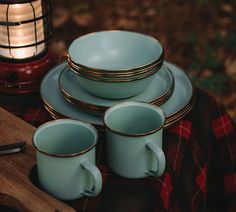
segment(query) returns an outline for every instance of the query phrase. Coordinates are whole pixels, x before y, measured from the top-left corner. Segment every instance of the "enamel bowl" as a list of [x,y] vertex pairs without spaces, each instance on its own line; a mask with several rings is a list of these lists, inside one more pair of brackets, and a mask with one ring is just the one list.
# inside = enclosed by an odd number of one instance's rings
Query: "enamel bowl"
[[78,80],[82,86],[88,91],[93,94],[100,97],[112,99],[121,99],[134,96],[145,90],[151,82],[156,72],[158,72],[162,65],[164,56],[163,49],[160,43],[151,36],[139,33],[126,31],[103,31],[85,35],[74,40],[70,46],[68,52],[68,65],[72,71],[78,75]]
[[83,69],[90,70],[96,72],[113,72],[116,74],[123,72],[133,73],[156,63],[163,62],[163,49],[159,41],[152,37],[141,33],[126,31],[102,31],[88,34],[80,37],[74,40],[69,47],[68,54],[68,58],[76,64]]
[[112,81],[104,81],[92,79],[85,77],[81,75],[77,75],[79,83],[84,88],[89,92],[95,95],[103,98],[112,99],[121,99],[131,97],[141,93],[142,92],[147,88],[154,78],[156,72],[153,73],[153,74],[143,78],[134,80],[120,81],[115,79]]
[[124,80],[131,79],[136,79],[141,77],[139,76],[146,76],[151,75],[151,73],[155,70],[159,70],[163,64],[163,62],[159,62],[157,65],[156,63],[151,66],[134,71],[126,72],[114,72],[110,71],[105,72],[99,71],[90,70],[85,68],[82,68],[69,59],[68,57],[67,60],[68,65],[75,73],[88,76],[91,78],[96,78],[109,81],[111,79],[120,79],[118,80],[126,79]]

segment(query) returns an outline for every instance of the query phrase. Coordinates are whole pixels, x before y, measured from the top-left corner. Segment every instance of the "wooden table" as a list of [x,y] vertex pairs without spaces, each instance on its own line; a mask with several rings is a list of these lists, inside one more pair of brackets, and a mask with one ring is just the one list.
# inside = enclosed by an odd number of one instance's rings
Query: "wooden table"
[[0,205],[8,206],[15,209],[19,211],[35,211],[33,212],[42,211],[64,211],[68,212],[75,210],[58,200],[49,195],[35,186],[34,186],[29,177],[31,170],[35,166],[36,162],[35,155],[35,151],[32,145],[31,140],[33,134],[35,130],[35,128],[17,117],[13,115],[1,108],[0,109],[0,144],[7,144],[14,143],[20,141],[25,141],[27,144],[26,148],[23,152],[9,155],[0,156]]

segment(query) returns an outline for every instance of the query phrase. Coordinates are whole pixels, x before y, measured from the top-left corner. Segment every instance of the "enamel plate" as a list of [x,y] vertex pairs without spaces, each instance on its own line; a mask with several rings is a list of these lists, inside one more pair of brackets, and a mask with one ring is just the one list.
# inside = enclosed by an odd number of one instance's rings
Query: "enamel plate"
[[[61,73],[59,77],[59,85],[62,92],[66,99],[69,99],[73,103],[81,107],[87,107],[85,106],[96,108],[103,111],[103,112],[111,106],[115,104],[120,103],[122,100],[109,99],[101,98],[91,94],[84,89],[80,84],[77,75],[75,74],[64,64],[65,69]],[[155,102],[163,102],[171,95],[174,88],[174,78],[171,71],[168,68],[162,67],[156,74],[152,82],[145,91],[140,94],[130,98],[126,98],[126,99],[122,101],[142,101],[150,103]]]
[[[55,67],[50,71],[46,75],[43,80],[40,88],[41,96],[46,106],[51,108],[54,112],[61,115],[61,117],[64,117],[76,119],[94,124],[94,125],[103,126],[103,120],[101,116],[97,116],[86,112],[76,106],[76,105],[72,104],[66,100],[61,93],[59,86],[59,76],[63,70],[67,69],[65,62]],[[191,82],[183,70],[176,66],[168,62],[164,63],[169,67],[172,72],[174,76],[175,84],[175,88],[172,95],[165,103],[160,106],[165,113],[167,118],[174,116],[180,112],[186,106],[190,103],[193,93],[193,88]]]

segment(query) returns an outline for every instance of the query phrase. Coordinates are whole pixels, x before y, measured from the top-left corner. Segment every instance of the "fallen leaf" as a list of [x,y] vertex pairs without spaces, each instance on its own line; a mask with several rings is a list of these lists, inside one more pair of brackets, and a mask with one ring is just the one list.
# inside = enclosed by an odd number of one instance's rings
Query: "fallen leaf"
[[157,15],[157,10],[154,8],[149,8],[145,13],[145,15],[149,17],[153,17],[153,16]]
[[228,17],[222,17],[217,21],[222,25],[227,25],[231,23],[232,23],[232,19]]
[[228,76],[230,76],[232,80],[236,81],[236,59],[228,59],[230,58],[226,59],[224,64],[225,66],[225,70]]
[[231,4],[223,3],[221,6],[221,7],[224,12],[228,12],[229,13],[233,12],[233,6]]
[[201,72],[200,77],[201,78],[206,78],[212,76],[213,74],[212,70],[208,69],[205,69]]
[[127,29],[132,29],[136,28],[138,24],[137,21],[126,18],[120,18],[116,24],[117,29],[118,28]]
[[88,12],[83,12],[85,13],[74,13],[72,17],[72,19],[76,24],[77,25],[81,27],[90,27],[88,26],[92,25],[93,21],[94,21],[94,17]]
[[53,26],[55,29],[60,27],[64,25],[69,19],[69,10],[68,10],[64,8],[55,8],[54,10],[54,14],[52,19],[53,23]]

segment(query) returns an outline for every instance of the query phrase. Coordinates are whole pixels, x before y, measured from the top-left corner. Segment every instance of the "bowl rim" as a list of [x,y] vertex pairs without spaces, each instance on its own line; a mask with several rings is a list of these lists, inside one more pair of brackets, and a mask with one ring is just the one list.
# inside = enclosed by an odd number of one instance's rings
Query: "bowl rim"
[[[146,102],[140,101],[126,101],[114,105],[108,109],[106,111],[103,117],[103,123],[106,129],[115,134],[123,136],[132,137],[136,137],[147,136],[153,134],[158,131],[162,129],[163,129],[164,126],[166,121],[166,117],[165,113],[159,106],[151,104]],[[107,120],[110,114],[117,109],[128,106],[132,106],[134,105],[139,107],[143,107],[150,108],[150,109],[159,113],[162,119],[162,123],[157,127],[153,129],[143,133],[130,133],[122,132],[118,130],[115,129],[108,124]]]
[[116,71],[110,71],[96,70],[92,70],[85,68],[83,68],[79,65],[73,61],[72,61],[70,57],[67,57],[67,62],[68,66],[73,67],[76,71],[80,72],[84,72],[90,75],[95,76],[104,76],[112,78],[121,77],[126,77],[135,76],[147,73],[151,71],[156,68],[161,68],[161,67],[163,64],[164,60],[162,61],[158,61],[158,63],[155,63],[150,66],[147,67],[139,70],[133,71],[120,71],[122,72]]
[[[68,57],[75,63],[83,69],[87,69],[93,71],[97,71],[102,72],[100,71],[108,72],[112,71],[117,72],[122,72],[133,71],[143,69],[153,65],[153,64],[158,63],[164,60],[164,49],[162,45],[157,39],[150,35],[142,32],[139,32],[127,30],[101,30],[103,31],[98,31],[89,33],[81,36],[75,39],[70,45],[67,52],[67,57]],[[105,32],[110,32],[108,33],[115,32],[120,32],[138,34],[144,36],[149,39],[158,44],[161,50],[159,57],[153,61],[146,64],[141,65],[136,67],[131,68],[113,69],[103,68],[99,68],[93,67],[79,63],[78,62],[78,61],[73,60],[69,53],[71,48],[72,48],[73,43],[77,40],[83,39],[87,37],[92,36],[98,33],[103,33]]]
[[[32,144],[35,149],[39,152],[45,155],[53,157],[66,158],[74,157],[82,155],[88,152],[94,148],[97,145],[98,141],[98,133],[96,129],[93,125],[89,123],[84,121],[71,119],[67,118],[58,118],[60,119],[52,120],[51,120],[37,127],[35,131],[32,136]],[[36,140],[40,133],[41,132],[48,128],[60,126],[61,125],[72,125],[78,127],[82,127],[88,129],[93,135],[93,142],[90,146],[83,150],[75,152],[76,153],[52,153],[48,151],[41,148]]]
[[77,75],[88,80],[99,82],[110,83],[124,83],[138,81],[152,76],[156,74],[160,69],[160,68],[153,69],[153,70],[148,73],[147,73],[144,75],[143,75],[136,77],[118,78],[108,78],[98,77],[83,73],[79,72],[78,72],[71,67],[69,65],[70,70]]

